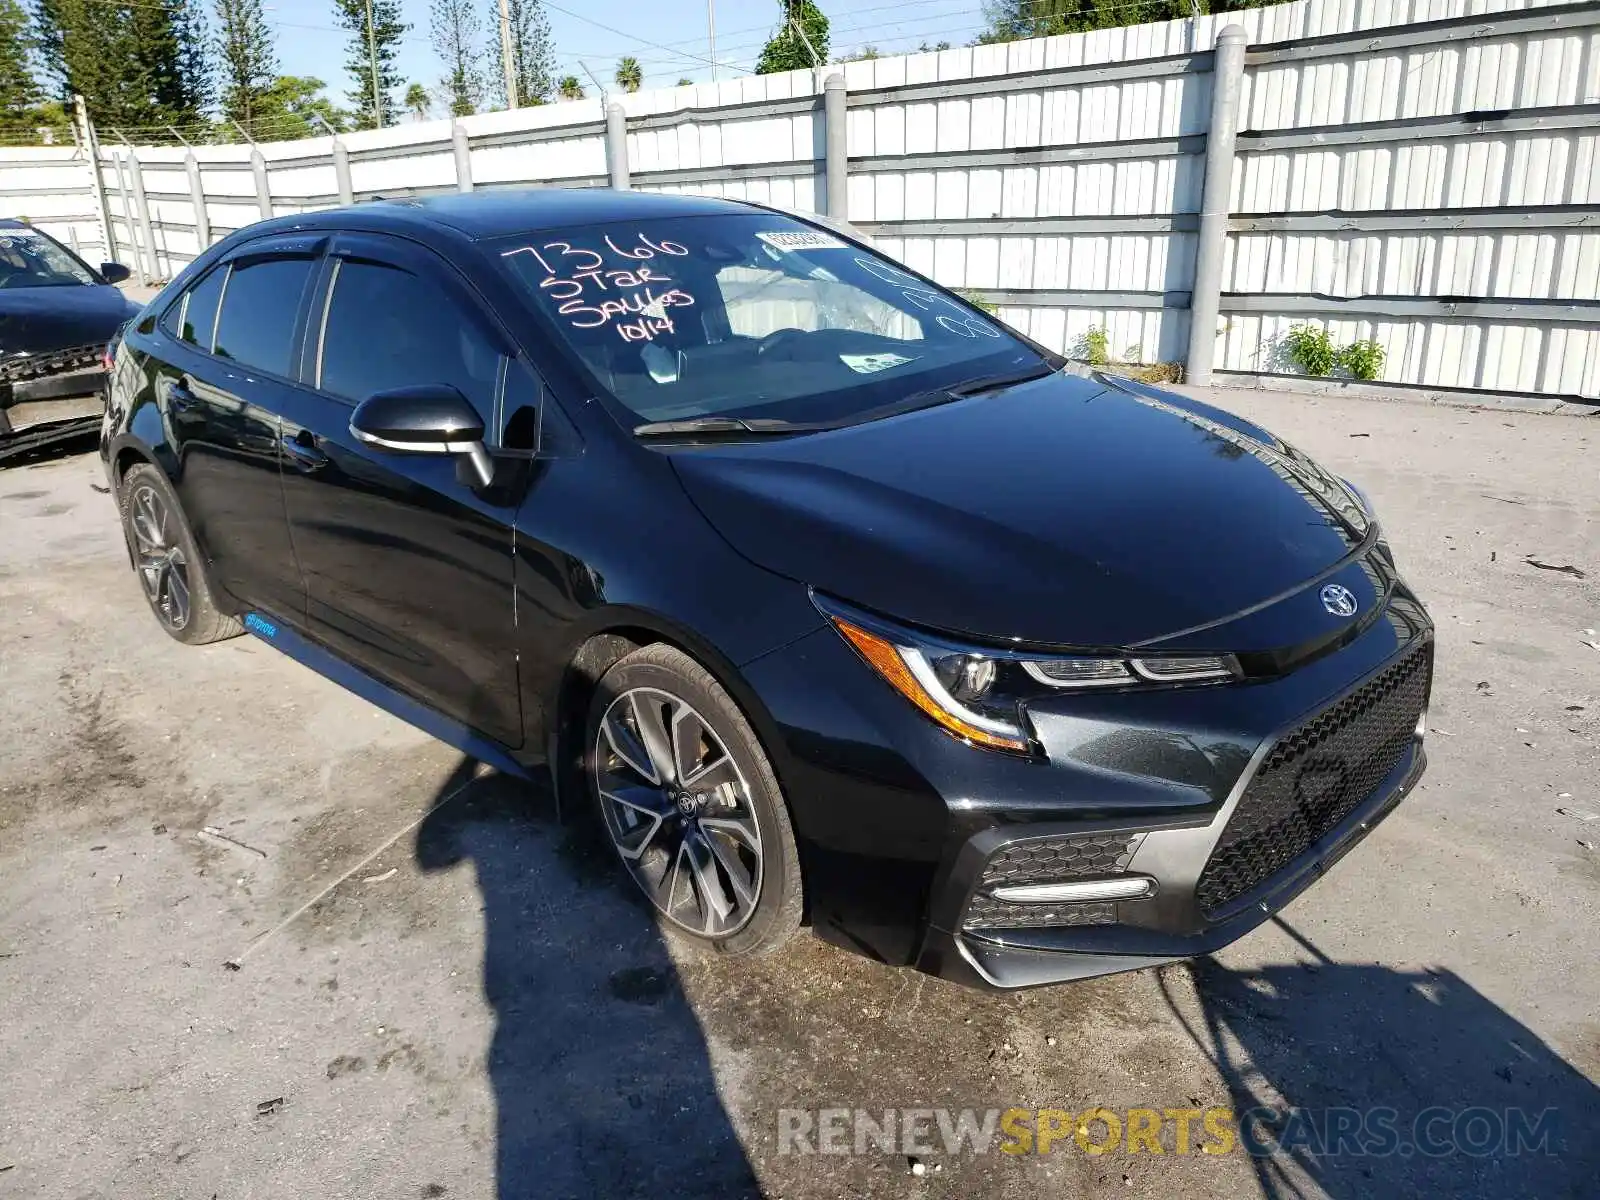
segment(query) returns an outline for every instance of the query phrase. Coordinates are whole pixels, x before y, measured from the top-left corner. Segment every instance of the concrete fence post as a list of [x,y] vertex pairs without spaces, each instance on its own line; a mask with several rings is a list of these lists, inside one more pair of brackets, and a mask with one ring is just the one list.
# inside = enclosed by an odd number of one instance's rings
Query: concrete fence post
[[1239,108],[1247,34],[1241,25],[1229,25],[1218,33],[1215,44],[1210,125],[1207,133],[1202,201],[1198,229],[1194,279],[1191,295],[1189,339],[1185,381],[1203,385],[1211,381],[1217,332],[1222,273],[1228,229]]
[[207,249],[211,243],[211,229],[200,167],[197,158],[190,152],[185,155],[185,168],[188,179],[197,243],[200,251]]
[[348,148],[341,140],[335,139],[332,144],[332,159],[336,181],[336,186],[340,204],[345,207],[354,203],[350,161]]
[[467,130],[460,122],[452,122],[452,139],[458,192],[468,193],[473,191],[470,142]]
[[80,127],[80,146],[87,157],[91,183],[96,203],[96,214],[101,228],[103,261],[116,261],[118,251],[102,171],[102,164],[97,135],[81,94],[73,97],[74,105],[74,116]]
[[843,220],[848,219],[847,138],[846,82],[842,73],[833,73],[824,80],[826,215]]
[[613,189],[626,190],[630,188],[626,115],[622,105],[610,104],[606,111],[606,153],[610,185]]
[[129,265],[137,274],[141,285],[148,286],[152,281],[147,273],[146,263],[139,244],[139,238],[134,215],[134,209],[125,175],[121,156],[113,154],[110,161],[116,176],[117,188],[121,202],[121,217],[126,227],[133,260]]
[[136,155],[129,153],[126,159],[133,191],[136,212],[152,279],[160,279],[165,277],[157,250],[147,195],[142,176],[142,167]]
[[259,215],[263,219],[271,218],[273,212],[267,168],[264,157],[259,149],[252,149],[250,156],[251,167],[254,176]]

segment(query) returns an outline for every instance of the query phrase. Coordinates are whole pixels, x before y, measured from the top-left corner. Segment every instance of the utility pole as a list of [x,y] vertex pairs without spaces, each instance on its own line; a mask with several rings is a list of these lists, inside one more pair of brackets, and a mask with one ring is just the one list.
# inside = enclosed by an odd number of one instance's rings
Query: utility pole
[[516,54],[513,42],[508,0],[499,0],[500,35],[507,102],[507,107],[513,109],[519,107],[519,100],[516,76]]
[[366,12],[368,28],[369,59],[372,76],[372,86],[375,128],[381,128],[383,124],[382,102],[379,76],[372,0],[366,0]]
[[716,48],[715,19],[715,0],[708,0],[708,55],[711,65],[711,81],[715,83],[718,79]]

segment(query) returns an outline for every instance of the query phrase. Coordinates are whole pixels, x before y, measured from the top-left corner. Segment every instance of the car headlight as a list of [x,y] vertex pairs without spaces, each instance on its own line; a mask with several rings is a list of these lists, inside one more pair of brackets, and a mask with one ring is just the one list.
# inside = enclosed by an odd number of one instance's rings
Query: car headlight
[[1029,701],[1063,691],[1220,683],[1240,677],[1239,667],[1232,655],[1110,656],[1041,655],[1036,652],[969,645],[906,627],[814,593],[814,602],[844,638],[882,679],[947,732],[975,746],[1031,754],[1034,748],[1024,710]]

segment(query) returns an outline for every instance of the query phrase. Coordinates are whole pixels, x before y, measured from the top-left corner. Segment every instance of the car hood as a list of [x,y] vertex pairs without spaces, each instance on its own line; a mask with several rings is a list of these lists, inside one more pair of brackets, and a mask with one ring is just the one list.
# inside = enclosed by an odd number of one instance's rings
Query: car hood
[[48,353],[78,346],[105,345],[121,324],[137,313],[140,307],[127,299],[117,288],[107,285],[72,285],[52,287],[0,288],[0,358]]
[[1341,483],[1271,435],[1229,414],[1159,388],[1060,373],[1006,390],[839,430],[775,441],[684,447],[671,458],[688,493],[719,533],[752,562],[851,602],[909,622],[982,638],[1076,647],[1127,647],[1223,620],[1290,592],[1348,557],[1368,534],[1368,516]]

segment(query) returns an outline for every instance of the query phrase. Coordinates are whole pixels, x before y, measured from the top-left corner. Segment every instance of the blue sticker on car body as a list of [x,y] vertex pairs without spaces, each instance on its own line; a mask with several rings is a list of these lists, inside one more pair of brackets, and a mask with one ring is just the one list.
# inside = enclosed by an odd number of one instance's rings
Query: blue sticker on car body
[[277,626],[252,611],[244,616],[244,624],[247,629],[265,638],[276,638],[278,631]]

